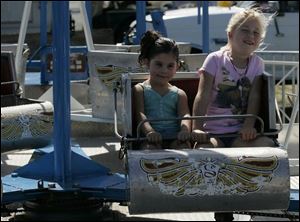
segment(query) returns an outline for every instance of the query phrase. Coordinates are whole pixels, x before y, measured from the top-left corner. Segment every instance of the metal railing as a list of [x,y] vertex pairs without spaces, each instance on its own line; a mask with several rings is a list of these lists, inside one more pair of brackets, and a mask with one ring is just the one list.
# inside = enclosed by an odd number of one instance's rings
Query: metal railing
[[[299,61],[294,61],[272,60],[264,60],[265,65],[271,67],[273,71],[269,72],[276,75],[274,79],[275,83],[276,96],[279,106],[280,113],[283,121],[283,123],[289,123],[291,119],[290,118],[291,113],[295,105],[295,101],[297,94],[299,91]],[[297,113],[296,122],[299,122],[299,113]],[[278,71],[280,68],[282,71],[279,75]]]
[[[284,77],[286,73],[290,71],[293,67],[289,65],[284,65],[279,62],[280,63],[270,63],[266,62],[266,61],[270,61],[299,62],[299,51],[260,51],[255,53],[265,60],[265,72],[272,73],[276,81],[280,80]],[[291,81],[293,76],[295,76],[296,72],[294,71],[293,75],[288,76],[286,79],[287,81]]]
[[[261,51],[255,53],[264,59],[265,69],[266,71],[274,76],[274,81],[276,97],[278,104],[280,113],[283,123],[289,123],[291,119],[291,113],[295,105],[296,96],[299,91],[299,51]],[[298,112],[295,121],[299,123],[299,114]]]
[[289,141],[295,121],[299,123],[299,51],[266,51],[264,52],[258,52],[256,53],[264,59],[265,67],[266,71],[273,74],[275,87],[276,99],[279,103],[278,108],[280,117],[283,123],[289,124],[288,126],[283,146],[284,148],[288,148]]

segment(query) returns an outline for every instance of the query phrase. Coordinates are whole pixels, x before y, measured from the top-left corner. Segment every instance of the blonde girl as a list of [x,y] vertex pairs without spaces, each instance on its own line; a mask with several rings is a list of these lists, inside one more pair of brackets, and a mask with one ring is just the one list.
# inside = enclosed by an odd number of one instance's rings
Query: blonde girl
[[[265,37],[269,19],[262,13],[255,9],[249,9],[234,15],[229,22],[227,29],[228,44],[218,51],[209,54],[199,72],[200,78],[198,92],[195,98],[193,109],[193,115],[223,115],[246,114],[258,114],[261,95],[262,79],[262,74],[264,70],[263,60],[254,53],[263,41]],[[191,136],[193,140],[197,142],[196,146],[221,147],[242,147],[265,146],[274,146],[273,141],[267,137],[257,137],[257,132],[254,126],[255,122],[255,118],[246,118],[245,120],[229,119],[206,121],[197,120],[193,121],[193,130]],[[218,134],[237,133],[241,136],[225,137],[220,136],[208,138],[208,133],[213,134]]]

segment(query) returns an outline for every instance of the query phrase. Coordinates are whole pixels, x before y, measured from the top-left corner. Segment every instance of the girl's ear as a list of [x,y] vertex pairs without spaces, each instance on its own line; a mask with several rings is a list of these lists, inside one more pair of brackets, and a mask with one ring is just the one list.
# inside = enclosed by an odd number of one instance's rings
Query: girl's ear
[[228,32],[228,37],[229,39],[232,38],[233,33],[232,32]]
[[150,63],[149,65],[149,60],[146,58],[144,58],[142,62],[144,63],[142,64],[146,66],[149,67]]
[[179,61],[176,63],[177,69],[176,67],[177,72],[181,67],[181,61]]

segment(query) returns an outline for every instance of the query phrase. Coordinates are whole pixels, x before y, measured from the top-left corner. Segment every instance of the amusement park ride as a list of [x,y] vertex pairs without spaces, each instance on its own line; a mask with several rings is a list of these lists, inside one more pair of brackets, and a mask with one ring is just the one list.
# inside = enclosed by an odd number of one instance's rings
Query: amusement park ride
[[[190,150],[174,150],[168,149],[156,151],[138,150],[135,142],[142,139],[139,134],[140,125],[133,124],[131,92],[132,85],[145,79],[147,75],[138,67],[118,71],[117,66],[129,65],[128,54],[131,61],[137,61],[135,53],[107,52],[94,49],[88,25],[84,26],[88,49],[88,58],[94,58],[95,64],[90,64],[91,81],[97,81],[108,96],[108,102],[116,104],[110,109],[114,114],[115,135],[120,139],[122,153],[119,155],[125,158],[125,174],[111,173],[110,169],[92,161],[81,149],[78,145],[71,142],[70,129],[70,97],[69,54],[70,50],[69,17],[69,1],[53,1],[52,5],[53,17],[53,90],[53,103],[32,101],[34,105],[22,102],[11,105],[1,105],[1,120],[2,130],[18,121],[23,121],[23,127],[10,128],[16,135],[7,146],[18,146],[17,141],[21,136],[28,119],[35,120],[28,126],[34,138],[34,131],[42,128],[46,131],[37,140],[41,143],[35,148],[40,157],[8,175],[1,177],[3,188],[1,203],[2,209],[13,203],[24,203],[24,208],[30,211],[52,210],[62,208],[71,215],[76,215],[76,208],[85,206],[86,212],[94,214],[107,203],[117,202],[128,204],[130,213],[137,214],[156,212],[245,212],[269,210],[283,210],[298,211],[298,201],[290,197],[300,194],[290,190],[290,179],[289,164],[286,144],[279,144],[275,147],[265,147],[249,148],[229,148]],[[258,119],[260,134],[276,138],[280,130],[276,129],[275,98],[272,83],[272,75],[265,74],[265,93],[263,114],[254,117]],[[196,93],[191,88],[197,88],[197,77],[195,72],[180,72],[176,75],[173,83],[186,90],[189,98],[193,99]],[[17,93],[18,85],[15,79],[10,79],[6,85],[11,86],[13,96],[20,101],[25,100]],[[104,62],[110,56],[121,56],[111,68],[96,62],[102,57]],[[118,127],[119,114],[123,120],[123,133],[119,134]],[[20,103],[29,108],[21,113],[15,111]],[[88,24],[83,2],[81,9],[85,23]],[[104,68],[109,68],[111,74],[121,74],[116,78],[108,75]],[[48,129],[53,125],[53,140]],[[293,109],[292,118],[295,119],[297,109]],[[298,93],[295,106],[299,106],[299,95]],[[216,116],[211,118],[228,118],[228,116]],[[247,114],[232,118],[246,118]],[[1,137],[1,146],[6,142]],[[192,116],[191,119],[209,117],[200,117]],[[140,30],[138,23],[137,29],[138,35]],[[117,104],[121,98],[122,105]],[[51,139],[43,140],[44,136]]]

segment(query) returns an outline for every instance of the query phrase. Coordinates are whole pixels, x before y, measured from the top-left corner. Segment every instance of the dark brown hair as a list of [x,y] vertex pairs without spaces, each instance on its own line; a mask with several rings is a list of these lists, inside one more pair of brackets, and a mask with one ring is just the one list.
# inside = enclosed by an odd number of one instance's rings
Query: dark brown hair
[[178,63],[179,51],[178,47],[175,41],[171,39],[163,37],[158,32],[154,31],[147,31],[143,36],[142,40],[141,41],[141,50],[140,54],[138,58],[138,62],[143,65],[143,60],[146,59],[150,60],[155,56],[158,54],[165,53],[171,53],[175,56],[176,60]]

